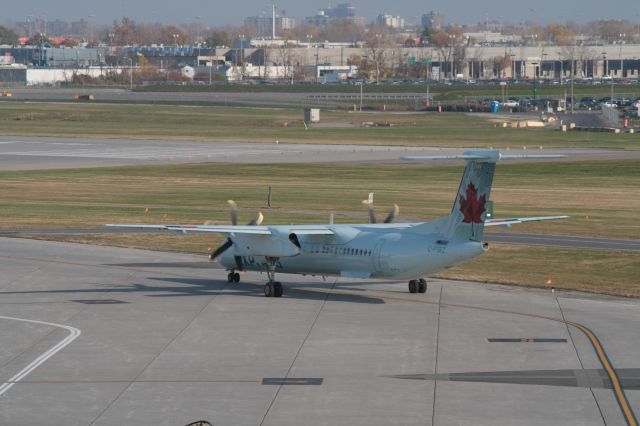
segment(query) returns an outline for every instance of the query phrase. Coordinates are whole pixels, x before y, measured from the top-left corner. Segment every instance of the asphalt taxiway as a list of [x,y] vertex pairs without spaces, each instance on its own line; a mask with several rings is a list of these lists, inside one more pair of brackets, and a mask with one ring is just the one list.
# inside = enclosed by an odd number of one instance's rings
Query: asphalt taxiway
[[99,425],[152,424],[183,425],[203,418],[215,425],[366,425],[417,424],[620,425],[635,421],[640,405],[640,349],[640,300],[440,280],[430,282],[427,294],[409,294],[403,282],[340,280],[281,275],[286,294],[280,299],[265,298],[262,293],[263,276],[253,273],[244,275],[240,284],[227,284],[224,271],[196,256],[0,237],[0,424],[32,424]]
[[[225,141],[204,141],[182,140],[178,141],[94,138],[28,137],[0,136],[0,170],[20,170],[133,165],[150,165],[200,163],[247,163],[256,164],[279,163],[344,163],[399,162],[402,156],[459,155],[467,149],[461,148],[417,147],[370,145],[295,144],[270,142],[260,143]],[[571,148],[565,149],[532,150],[510,149],[509,154],[566,154],[569,161],[640,158],[640,151]],[[448,162],[433,162],[440,165]]]

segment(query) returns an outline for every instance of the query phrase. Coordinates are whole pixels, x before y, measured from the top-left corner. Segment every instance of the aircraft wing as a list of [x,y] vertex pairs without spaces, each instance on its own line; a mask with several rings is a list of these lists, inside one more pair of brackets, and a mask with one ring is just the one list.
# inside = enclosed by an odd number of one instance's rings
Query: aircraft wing
[[230,225],[226,226],[204,225],[191,225],[169,224],[168,225],[160,224],[106,224],[105,227],[144,229],[151,229],[171,231],[176,231],[185,233],[190,232],[209,232],[225,234],[229,234],[233,233],[238,234],[261,235],[271,235],[271,232],[267,226],[234,226]]
[[[246,235],[271,235],[274,233],[270,226],[258,226],[218,225],[190,225],[170,224],[166,225],[154,224],[106,224],[105,227],[129,228],[140,229],[152,229],[174,231],[186,233],[193,232],[205,232],[225,234]],[[334,233],[331,229],[321,226],[315,226],[295,225],[290,227],[290,230],[298,235],[333,235]]]
[[511,225],[523,223],[528,222],[549,220],[553,220],[566,219],[570,217],[564,215],[562,216],[553,216],[531,217],[516,218],[494,219],[489,219],[484,222],[484,226],[503,226],[510,227]]

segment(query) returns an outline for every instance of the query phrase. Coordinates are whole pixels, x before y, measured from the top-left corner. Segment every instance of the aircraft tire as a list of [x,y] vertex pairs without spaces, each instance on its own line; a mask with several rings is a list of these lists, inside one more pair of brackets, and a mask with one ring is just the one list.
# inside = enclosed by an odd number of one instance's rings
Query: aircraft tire
[[274,283],[270,282],[267,282],[264,287],[264,291],[265,297],[273,297],[275,293],[275,288]]
[[417,289],[417,282],[414,280],[410,280],[408,286],[410,294],[411,293],[416,293]]
[[419,279],[418,282],[418,293],[426,293],[427,289],[427,284],[426,280],[422,279]]
[[230,272],[227,277],[228,284],[229,283],[235,282],[234,281],[234,273],[232,272]]
[[274,282],[273,284],[274,288],[274,292],[273,296],[276,297],[281,297],[283,294],[283,287],[281,283],[279,282]]
[[240,274],[237,272],[236,271],[233,275],[233,282],[235,283],[239,283],[240,281]]

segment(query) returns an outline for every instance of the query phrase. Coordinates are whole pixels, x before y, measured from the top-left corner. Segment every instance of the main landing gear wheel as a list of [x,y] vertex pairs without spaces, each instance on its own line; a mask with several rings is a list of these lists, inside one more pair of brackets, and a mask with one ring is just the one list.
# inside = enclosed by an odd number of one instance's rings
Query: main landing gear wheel
[[266,297],[281,297],[283,293],[283,285],[279,282],[275,281],[275,268],[278,258],[268,257],[266,259],[268,263],[267,272],[268,277],[269,281],[265,284],[264,289],[264,293]]
[[408,286],[410,294],[411,293],[425,293],[427,289],[427,283],[425,279],[421,278],[417,280],[410,280]]
[[265,284],[264,289],[264,293],[266,297],[281,297],[283,293],[283,287],[281,283],[279,282],[269,282]]
[[230,272],[227,277],[228,283],[236,283],[240,282],[240,274],[237,272]]

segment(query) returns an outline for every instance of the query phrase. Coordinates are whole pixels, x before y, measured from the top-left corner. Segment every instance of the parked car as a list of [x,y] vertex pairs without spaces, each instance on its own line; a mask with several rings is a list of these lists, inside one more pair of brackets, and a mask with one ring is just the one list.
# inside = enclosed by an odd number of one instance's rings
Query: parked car
[[632,100],[628,98],[624,97],[620,97],[616,99],[615,102],[618,106],[623,107],[631,106],[632,102]]
[[597,108],[599,105],[599,101],[592,97],[582,97],[580,101],[580,106],[584,108]]
[[528,97],[524,97],[525,98],[521,98],[519,101],[520,106],[524,107],[528,107],[532,105],[532,99]]
[[518,100],[511,98],[499,104],[502,106],[511,108],[516,107],[520,105],[518,101]]

